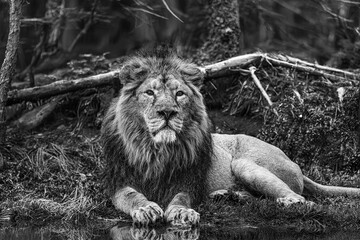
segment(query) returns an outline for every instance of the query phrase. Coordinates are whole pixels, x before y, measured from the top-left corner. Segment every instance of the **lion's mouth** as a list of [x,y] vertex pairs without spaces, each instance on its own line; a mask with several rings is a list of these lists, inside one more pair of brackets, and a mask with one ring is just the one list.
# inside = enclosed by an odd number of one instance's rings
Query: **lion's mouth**
[[157,135],[159,132],[166,130],[174,130],[167,124],[163,124],[163,126],[162,126],[152,133],[153,136]]
[[154,132],[152,134],[153,138],[156,143],[170,143],[175,141],[176,139],[176,133],[174,129],[169,126],[169,125],[166,124]]

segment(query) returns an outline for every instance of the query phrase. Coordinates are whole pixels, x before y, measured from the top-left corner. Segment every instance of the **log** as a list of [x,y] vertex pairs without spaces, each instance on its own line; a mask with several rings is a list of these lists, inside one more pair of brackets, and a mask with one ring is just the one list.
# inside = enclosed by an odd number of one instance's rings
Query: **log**
[[19,128],[29,130],[33,129],[37,127],[42,123],[43,123],[45,119],[49,117],[52,112],[58,107],[59,103],[62,98],[62,96],[57,96],[49,102],[43,105],[39,106],[28,112],[24,114],[19,118],[11,123],[12,126],[15,126]]
[[254,65],[262,59],[263,55],[264,54],[258,53],[251,53],[253,54],[248,54],[235,57],[216,63],[208,65],[204,67],[200,67],[200,69],[204,74],[206,79],[219,77],[229,73],[234,73],[234,67],[239,68],[244,68],[250,65]]
[[47,85],[30,88],[9,91],[7,105],[18,103],[24,101],[33,101],[65,93],[77,91],[82,89],[107,86],[112,84],[118,78],[119,70],[113,71],[75,80],[61,80]]

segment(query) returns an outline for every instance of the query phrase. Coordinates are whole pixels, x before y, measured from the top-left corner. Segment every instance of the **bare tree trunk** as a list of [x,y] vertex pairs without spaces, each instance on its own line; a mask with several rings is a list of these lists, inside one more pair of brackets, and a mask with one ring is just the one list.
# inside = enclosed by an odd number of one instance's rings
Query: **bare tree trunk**
[[[5,56],[4,60],[1,67],[0,76],[0,144],[4,144],[6,137],[6,115],[5,108],[7,99],[7,95],[10,85],[11,79],[14,73],[16,61],[16,54],[19,42],[20,28],[20,23],[22,0],[9,0],[9,33],[6,47]],[[2,159],[0,159],[0,164],[1,166]],[[2,158],[1,153],[0,154],[0,158]]]
[[200,50],[199,55],[199,61],[195,60],[197,62],[204,64],[216,62],[235,56],[239,55],[241,47],[240,45],[241,39],[241,34],[239,20],[239,7],[238,0],[213,0],[209,2],[209,9],[207,15],[207,22],[208,36]]

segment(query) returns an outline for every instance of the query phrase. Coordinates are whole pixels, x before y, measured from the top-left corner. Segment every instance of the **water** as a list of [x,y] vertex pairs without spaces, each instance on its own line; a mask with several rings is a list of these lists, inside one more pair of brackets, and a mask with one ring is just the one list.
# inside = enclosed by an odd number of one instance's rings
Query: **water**
[[334,240],[346,240],[359,239],[360,235],[360,231],[356,232],[337,232],[325,234],[303,234],[291,232],[280,232],[273,229],[262,229],[251,227],[243,227],[235,229],[226,229],[207,227],[203,227],[199,229],[182,229],[170,228],[156,229],[134,228],[131,226],[117,226],[107,229],[98,230],[92,229],[69,229],[48,227],[46,228],[6,228],[0,230],[0,240],[61,240],[65,239],[78,240],[92,239],[97,240],[134,240],[132,239],[167,240],[187,239],[190,240],[200,239],[221,240],[230,240],[234,239],[249,240],[305,240],[309,239]]

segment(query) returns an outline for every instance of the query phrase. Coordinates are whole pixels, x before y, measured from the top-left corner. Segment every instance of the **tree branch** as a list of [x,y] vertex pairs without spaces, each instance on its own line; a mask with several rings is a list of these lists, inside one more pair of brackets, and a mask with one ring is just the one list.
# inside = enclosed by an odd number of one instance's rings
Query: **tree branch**
[[7,105],[9,105],[23,101],[28,101],[37,100],[69,92],[71,92],[87,88],[107,86],[113,83],[114,79],[118,79],[118,75],[119,71],[113,71],[109,72],[88,77],[75,80],[63,80],[57,81],[48,85],[40,86],[18,90],[13,90],[8,93],[8,98]]
[[[255,73],[256,69],[253,65],[252,67],[249,68],[250,73],[253,80],[255,84],[258,88],[265,99],[270,107],[272,107],[273,103],[270,98],[266,91],[265,90],[262,86],[260,81],[257,77]],[[279,116],[278,111],[277,113],[276,109],[273,109],[274,113],[278,116]]]
[[247,54],[235,57],[216,63],[200,68],[201,71],[205,74],[205,78],[211,78],[223,76],[226,74],[233,73],[237,69],[246,68],[250,65],[255,65],[259,62],[266,62],[271,65],[275,65],[295,69],[301,71],[307,72],[310,74],[322,76],[334,82],[337,82],[347,80],[351,80],[360,81],[360,75],[347,71],[311,63],[298,59],[297,58],[279,54],[269,54],[257,52],[258,53]]
[[7,101],[7,96],[9,89],[11,80],[14,74],[15,67],[16,63],[16,54],[19,42],[20,28],[21,20],[20,22],[22,1],[16,0],[9,0],[9,33],[6,47],[5,56],[4,60],[1,67],[0,76],[0,144],[4,143],[6,138],[6,110],[5,106]]

